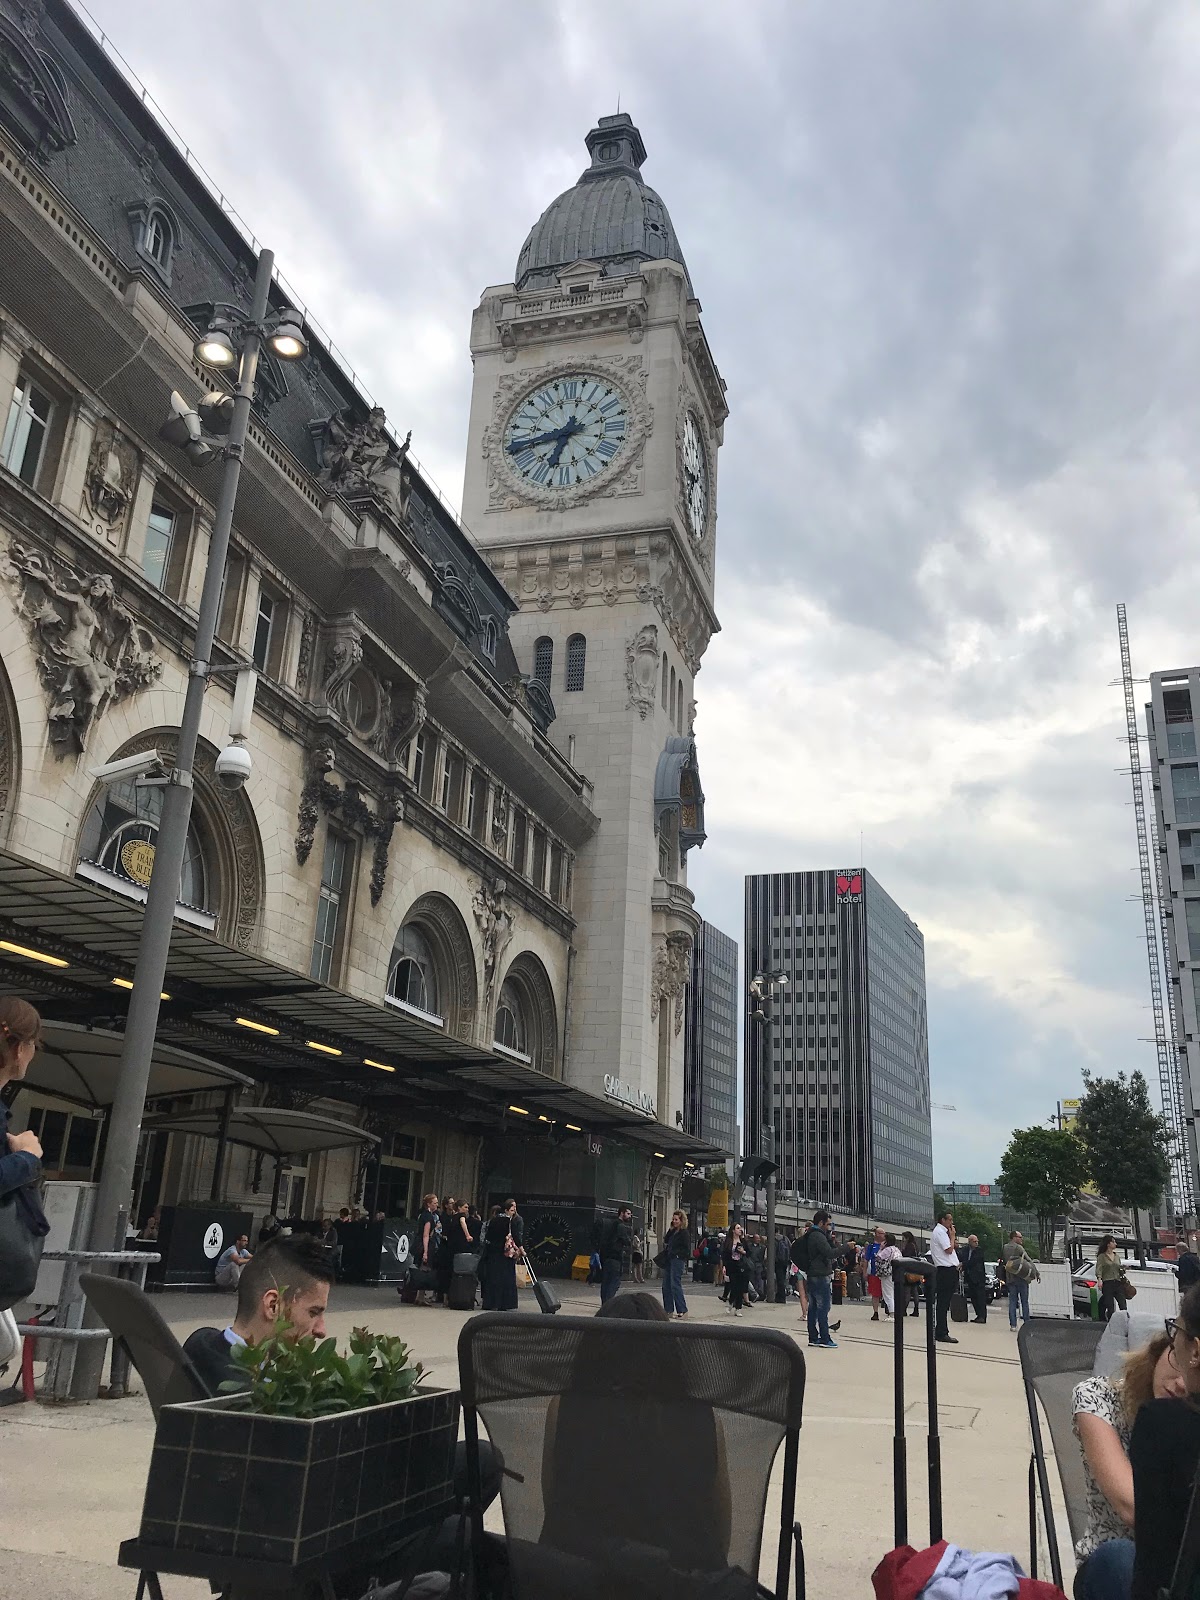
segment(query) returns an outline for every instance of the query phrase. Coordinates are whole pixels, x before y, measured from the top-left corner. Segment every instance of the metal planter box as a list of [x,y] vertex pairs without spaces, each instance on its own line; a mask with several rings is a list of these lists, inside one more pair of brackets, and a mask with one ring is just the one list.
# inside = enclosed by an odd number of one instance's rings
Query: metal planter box
[[295,1565],[380,1533],[396,1534],[409,1519],[424,1520],[433,1509],[453,1499],[452,1479],[460,1409],[459,1392],[436,1390],[387,1404],[310,1420],[253,1414],[240,1394],[164,1407],[159,1417],[144,1500],[140,1540],[153,1547]]

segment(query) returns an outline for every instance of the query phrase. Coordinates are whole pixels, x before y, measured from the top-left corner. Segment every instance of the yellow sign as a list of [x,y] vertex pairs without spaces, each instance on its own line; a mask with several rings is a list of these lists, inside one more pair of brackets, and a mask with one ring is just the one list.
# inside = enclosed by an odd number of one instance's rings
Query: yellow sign
[[143,886],[148,886],[151,879],[155,855],[155,845],[145,840],[129,840],[123,846],[120,853],[121,866],[126,875],[133,881]]
[[710,1228],[722,1229],[728,1227],[729,1210],[728,1212],[729,1192],[727,1188],[716,1188],[712,1192],[708,1202],[707,1217],[707,1223]]
[[1077,1111],[1081,1103],[1080,1099],[1074,1098],[1072,1099],[1064,1099],[1061,1103],[1063,1111]]

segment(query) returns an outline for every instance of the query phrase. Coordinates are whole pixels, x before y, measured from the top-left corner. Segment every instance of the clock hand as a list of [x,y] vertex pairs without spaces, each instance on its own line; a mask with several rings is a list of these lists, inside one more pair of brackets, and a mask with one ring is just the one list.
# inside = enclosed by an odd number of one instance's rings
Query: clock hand
[[553,467],[557,465],[567,440],[577,433],[583,430],[583,425],[577,422],[576,418],[572,416],[564,427],[559,430],[559,439],[548,460],[548,466]]
[[535,436],[513,440],[507,447],[508,453],[518,454],[527,448],[554,440],[558,440],[564,430],[558,429]]

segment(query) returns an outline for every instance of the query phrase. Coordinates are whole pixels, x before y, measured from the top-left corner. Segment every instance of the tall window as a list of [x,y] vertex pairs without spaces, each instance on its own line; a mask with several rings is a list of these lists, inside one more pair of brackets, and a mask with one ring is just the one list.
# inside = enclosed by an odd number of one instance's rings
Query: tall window
[[419,928],[410,924],[401,929],[393,949],[388,988],[389,997],[432,1015],[438,1015],[438,983],[433,953],[428,940]]
[[1177,766],[1170,768],[1176,820],[1180,824],[1200,823],[1200,770],[1195,763]]
[[534,648],[534,677],[548,689],[551,685],[554,649],[553,640],[545,635],[536,640]]
[[664,651],[662,663],[661,705],[664,710],[668,709],[669,668],[668,657]]
[[412,778],[414,786],[424,799],[431,799],[437,748],[436,736],[426,729],[419,734],[416,741],[416,748]]
[[521,995],[511,979],[502,983],[497,1009],[494,1036],[494,1042],[509,1050],[522,1055],[527,1053],[528,1031],[524,1015]]
[[278,602],[266,589],[260,589],[258,607],[252,653],[254,664],[260,672],[265,672],[270,658],[274,632],[277,620]]
[[573,634],[568,638],[566,646],[566,659],[565,686],[567,692],[578,692],[583,690],[585,682],[586,654],[586,638],[581,634]]
[[552,899],[557,903],[563,903],[564,895],[564,852],[561,845],[555,843],[551,845],[550,858],[550,875],[549,892]]
[[512,865],[519,872],[524,872],[527,849],[528,825],[526,817],[524,813],[517,811],[514,816],[512,840]]
[[235,550],[228,555],[225,571],[222,577],[221,595],[218,610],[218,636],[227,643],[233,643],[237,630],[245,568],[245,558]]
[[441,807],[452,819],[457,821],[461,813],[464,767],[462,757],[452,750],[447,752],[442,777],[440,800]]
[[493,618],[486,618],[483,623],[481,643],[483,653],[487,659],[495,662],[498,637],[498,628]]
[[13,395],[3,437],[0,443],[0,460],[7,469],[29,485],[34,486],[43,457],[53,406],[50,397],[25,375],[19,379]]
[[142,561],[142,573],[160,590],[165,590],[172,551],[176,535],[176,514],[169,508],[156,502],[152,507],[148,523]]
[[314,940],[309,975],[323,983],[329,983],[333,978],[343,939],[353,846],[347,838],[329,829],[326,838]]
[[476,768],[472,774],[469,787],[466,826],[469,832],[477,839],[483,839],[487,801],[487,780],[481,769]]
[[672,667],[670,671],[670,676],[669,715],[673,724],[676,719],[676,704],[677,682],[674,668]]
[[[145,890],[152,874],[164,793],[161,787],[138,787],[132,781],[108,785],[91,810],[81,836],[81,861],[93,864],[118,881],[102,880],[119,890],[126,884]],[[217,892],[200,841],[194,816],[189,828],[178,898],[185,905],[204,910],[217,899]]]
[[542,830],[538,829],[534,832],[533,855],[530,876],[535,885],[540,889],[544,889],[547,857],[547,837]]
[[169,221],[161,211],[155,210],[149,216],[145,231],[145,252],[164,270],[169,267],[173,242],[172,230]]

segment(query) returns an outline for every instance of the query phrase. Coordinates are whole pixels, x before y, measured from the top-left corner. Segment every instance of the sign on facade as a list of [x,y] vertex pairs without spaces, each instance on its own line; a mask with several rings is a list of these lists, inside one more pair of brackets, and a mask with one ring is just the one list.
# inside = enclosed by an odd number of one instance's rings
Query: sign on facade
[[605,1074],[603,1082],[606,1097],[637,1110],[652,1118],[657,1115],[656,1098],[648,1092],[636,1090],[610,1074]]

